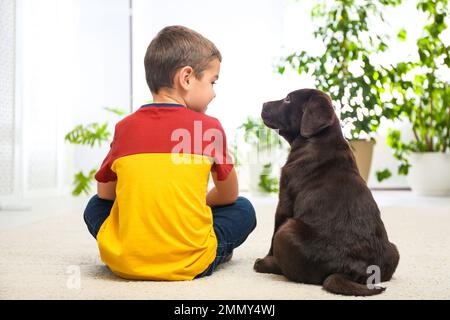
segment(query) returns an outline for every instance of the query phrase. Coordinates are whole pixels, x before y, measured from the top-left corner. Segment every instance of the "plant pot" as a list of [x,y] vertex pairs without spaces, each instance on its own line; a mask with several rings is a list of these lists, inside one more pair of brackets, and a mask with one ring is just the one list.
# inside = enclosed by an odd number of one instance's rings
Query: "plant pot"
[[249,170],[249,190],[252,194],[256,196],[261,196],[269,194],[262,191],[259,185],[261,172],[263,171],[264,164],[271,162],[271,154],[263,150],[258,152],[256,147],[252,146],[251,150],[248,152]]
[[263,196],[268,194],[266,193],[265,193],[260,189],[259,184],[261,171],[263,170],[263,166],[254,164],[249,166],[249,190],[252,195],[259,196]]
[[370,140],[351,140],[349,142],[354,155],[356,160],[357,166],[362,177],[366,182],[368,181],[371,167],[373,151],[375,142]]
[[256,196],[270,196],[276,193],[274,191],[267,191],[260,187],[261,175],[264,171],[268,172],[264,165],[271,165],[269,176],[270,179],[274,178],[279,179],[280,175],[280,171],[286,160],[287,155],[285,150],[277,149],[279,148],[265,149],[259,150],[255,147],[253,145],[250,151],[249,151],[247,156],[248,166],[248,178],[249,176],[248,183],[250,193]]
[[412,153],[409,158],[410,166],[407,180],[413,192],[418,195],[427,196],[450,196],[450,153],[434,152],[427,152],[425,153]]

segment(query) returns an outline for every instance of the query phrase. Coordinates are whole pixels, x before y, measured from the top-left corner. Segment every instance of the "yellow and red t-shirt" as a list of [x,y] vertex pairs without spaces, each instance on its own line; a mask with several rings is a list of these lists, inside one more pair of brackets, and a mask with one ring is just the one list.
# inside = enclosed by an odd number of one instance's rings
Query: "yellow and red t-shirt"
[[206,203],[207,188],[210,171],[216,171],[218,180],[225,180],[233,167],[232,161],[227,152],[225,132],[217,119],[176,104],[147,104],[117,123],[110,151],[95,176],[96,180],[103,183],[117,180],[116,197],[109,216],[100,228],[97,238],[101,258],[117,276],[130,279],[167,280],[190,280],[206,269],[215,258],[217,245],[217,240],[214,232],[211,208]]

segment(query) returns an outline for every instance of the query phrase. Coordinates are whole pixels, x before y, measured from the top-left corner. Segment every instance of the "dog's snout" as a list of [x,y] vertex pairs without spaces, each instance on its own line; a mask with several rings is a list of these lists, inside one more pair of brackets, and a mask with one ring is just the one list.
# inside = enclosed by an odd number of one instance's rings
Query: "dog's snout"
[[264,117],[269,115],[269,112],[267,103],[264,103],[263,106],[261,113],[261,116]]

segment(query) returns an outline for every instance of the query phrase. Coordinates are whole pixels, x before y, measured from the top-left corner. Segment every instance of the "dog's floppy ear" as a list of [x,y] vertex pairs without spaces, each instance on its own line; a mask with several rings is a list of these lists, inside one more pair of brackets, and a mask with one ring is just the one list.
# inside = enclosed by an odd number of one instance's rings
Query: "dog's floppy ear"
[[308,138],[313,136],[332,124],[335,118],[334,110],[332,106],[331,101],[324,93],[319,94],[313,93],[304,108],[304,113],[301,122],[301,128],[300,132],[302,136]]

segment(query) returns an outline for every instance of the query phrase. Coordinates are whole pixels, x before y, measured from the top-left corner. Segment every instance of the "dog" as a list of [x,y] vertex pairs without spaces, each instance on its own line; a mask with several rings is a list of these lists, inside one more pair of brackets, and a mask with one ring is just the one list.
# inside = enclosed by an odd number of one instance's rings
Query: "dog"
[[400,257],[396,245],[390,243],[375,200],[358,170],[355,159],[348,143],[344,137],[330,97],[321,91],[314,89],[302,89],[289,93],[285,99],[263,103],[261,116],[265,125],[272,129],[277,129],[279,134],[290,143],[290,151],[286,163],[281,170],[279,200],[275,216],[275,226],[270,249],[266,257],[255,261],[254,268],[255,272],[281,274],[293,281],[308,284],[322,285],[325,290],[335,294],[361,296],[380,294],[385,288],[373,285],[368,282],[375,280],[378,272],[378,281],[384,282],[390,280],[397,267]]

